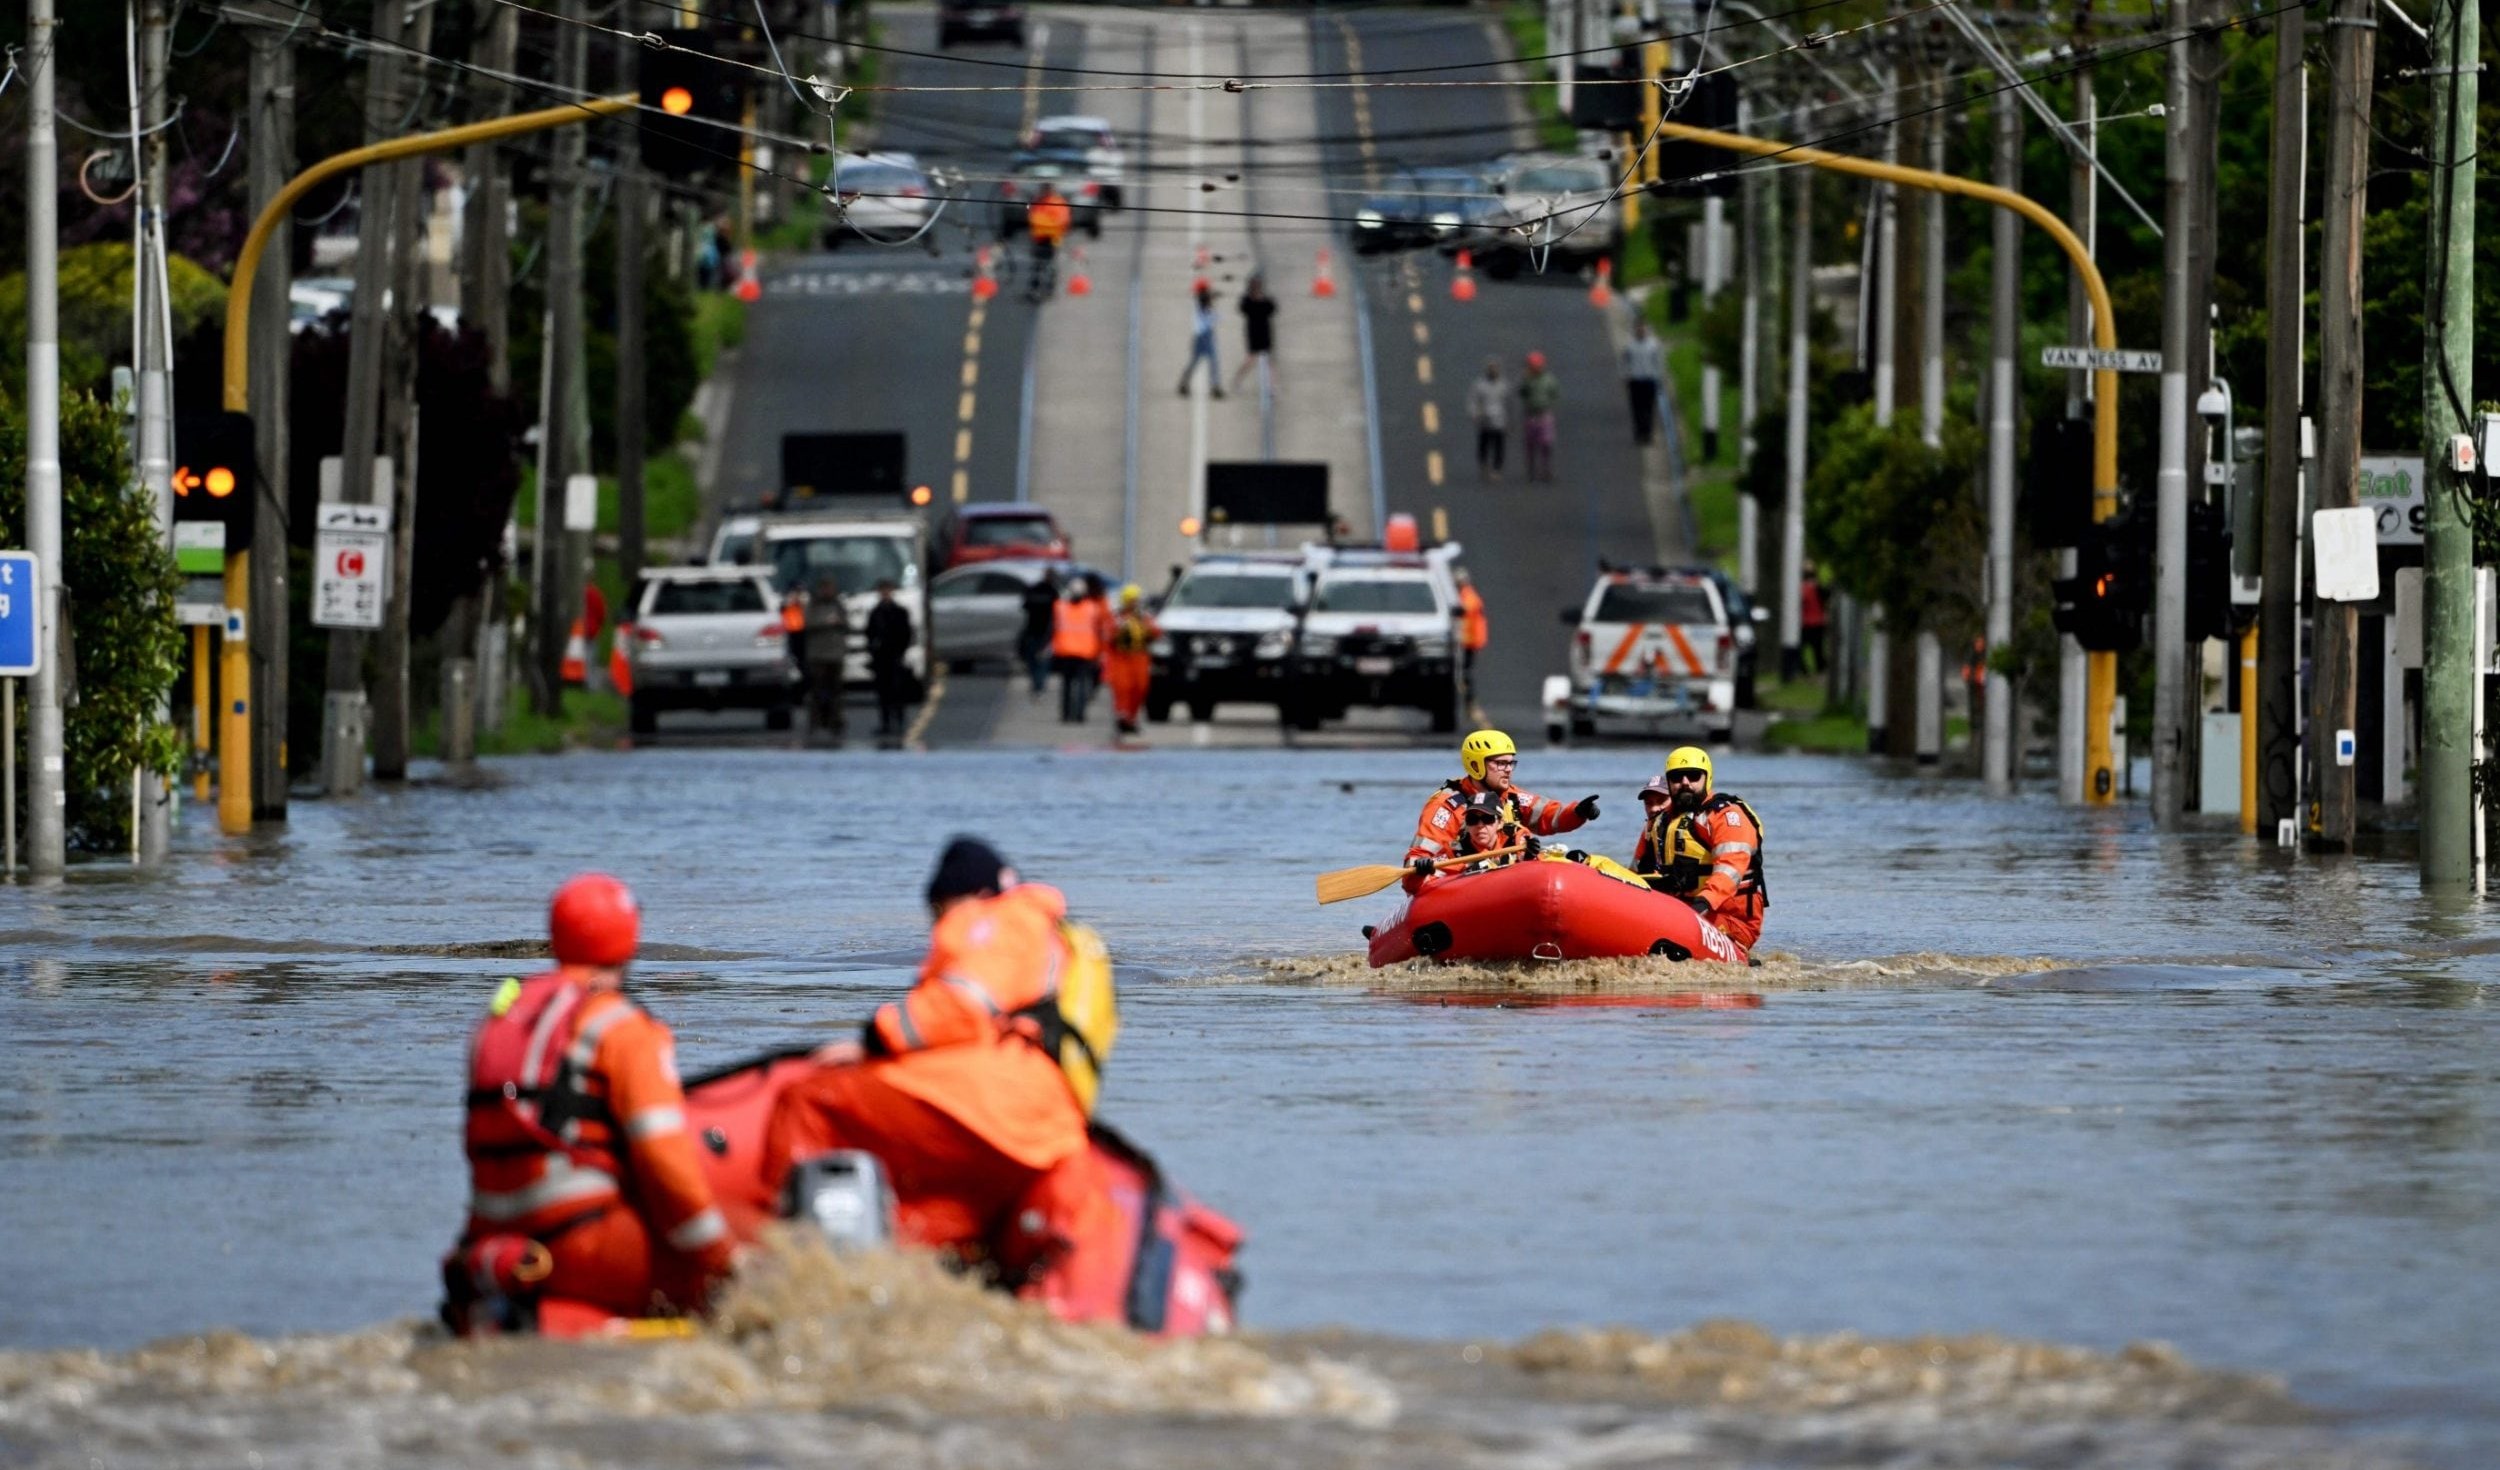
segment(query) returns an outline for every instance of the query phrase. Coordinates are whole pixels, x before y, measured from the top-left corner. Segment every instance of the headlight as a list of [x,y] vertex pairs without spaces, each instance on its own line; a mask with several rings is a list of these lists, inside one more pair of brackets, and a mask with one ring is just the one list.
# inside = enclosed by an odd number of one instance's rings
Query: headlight
[[1262,660],[1272,660],[1284,657],[1291,646],[1292,636],[1289,630],[1276,630],[1261,636],[1255,646],[1255,656]]
[[1419,655],[1427,657],[1447,657],[1450,647],[1450,639],[1445,635],[1423,635],[1415,639],[1415,649]]
[[1329,656],[1335,652],[1339,640],[1335,635],[1305,633],[1301,641],[1301,652],[1307,656]]
[[1151,656],[1161,658],[1168,658],[1173,650],[1172,640],[1167,637],[1157,637],[1150,642],[1149,651]]
[[1443,212],[1433,216],[1431,222],[1436,231],[1446,233],[1456,230],[1462,221],[1456,213]]
[[1383,216],[1377,211],[1367,208],[1359,209],[1355,217],[1356,228],[1375,229],[1380,227],[1384,224]]

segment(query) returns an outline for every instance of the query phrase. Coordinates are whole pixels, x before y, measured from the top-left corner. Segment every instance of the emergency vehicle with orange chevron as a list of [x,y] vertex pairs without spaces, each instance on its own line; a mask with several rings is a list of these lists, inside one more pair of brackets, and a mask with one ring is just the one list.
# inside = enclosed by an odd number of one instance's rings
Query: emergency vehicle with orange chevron
[[1580,609],[1563,611],[1564,622],[1572,626],[1568,675],[1549,678],[1544,691],[1548,733],[1554,738],[1626,734],[1653,736],[1697,734],[1714,741],[1732,740],[1735,720],[1739,647],[1727,606],[1712,578],[1697,571],[1610,569],[1602,571]]

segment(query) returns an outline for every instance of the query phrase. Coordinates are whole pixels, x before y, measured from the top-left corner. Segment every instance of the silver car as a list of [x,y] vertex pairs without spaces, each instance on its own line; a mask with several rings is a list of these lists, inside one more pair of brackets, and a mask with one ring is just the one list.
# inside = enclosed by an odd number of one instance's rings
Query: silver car
[[1072,563],[1016,559],[1002,559],[958,566],[936,576],[928,586],[933,657],[960,670],[986,660],[1015,661],[1025,618],[1025,595],[1038,582],[1062,589],[1070,576],[1097,578],[1107,590],[1118,585],[1105,575]]
[[788,729],[800,691],[800,674],[791,661],[780,617],[779,599],[767,574],[759,569],[731,567],[665,567],[646,570],[628,636],[628,660],[632,676],[631,719],[635,734],[651,734],[665,710],[747,708],[764,710],[768,729]]
[[[908,242],[927,224],[936,205],[934,183],[912,154],[897,151],[844,156],[837,162],[831,182],[837,208],[826,219],[821,243],[827,251],[858,243],[900,244]],[[940,248],[934,231],[921,237],[932,255]]]
[[1552,250],[1555,255],[1576,261],[1611,253],[1620,241],[1622,229],[1621,179],[1605,161],[1559,155],[1523,155],[1502,161],[1504,207],[1483,222],[1484,243],[1480,246],[1489,275],[1509,276],[1529,260],[1532,251]]

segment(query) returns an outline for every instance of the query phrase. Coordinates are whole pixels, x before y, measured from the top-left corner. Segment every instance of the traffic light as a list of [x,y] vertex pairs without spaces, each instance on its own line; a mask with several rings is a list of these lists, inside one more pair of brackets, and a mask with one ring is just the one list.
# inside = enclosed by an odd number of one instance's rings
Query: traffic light
[[2186,572],[2186,624],[2189,640],[2230,639],[2234,634],[2231,598],[2231,554],[2233,537],[2222,505],[2198,499],[2188,505]]
[[2141,646],[2143,620],[2151,605],[2153,578],[2149,525],[2128,516],[2086,526],[2076,544],[2077,573],[2052,582],[2054,626],[2062,633],[2072,634],[2085,649],[2096,652],[2128,652]]
[[743,99],[736,73],[717,58],[715,40],[700,28],[657,31],[661,45],[644,47],[639,57],[639,101],[659,111],[639,113],[641,163],[648,169],[678,179],[735,163],[739,154]]
[[177,416],[175,427],[175,465],[172,476],[176,522],[221,523],[224,527],[224,548],[230,553],[251,547],[258,479],[254,425],[248,413],[220,412]]
[[2093,427],[2088,420],[2045,415],[2034,421],[2029,464],[2023,486],[2023,516],[2033,547],[2044,549],[2077,546],[2092,522]]

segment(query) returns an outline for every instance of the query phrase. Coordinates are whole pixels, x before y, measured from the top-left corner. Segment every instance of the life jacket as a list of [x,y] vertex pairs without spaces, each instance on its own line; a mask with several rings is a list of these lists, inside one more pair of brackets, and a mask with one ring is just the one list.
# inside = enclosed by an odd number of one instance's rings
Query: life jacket
[[1058,928],[1066,951],[1054,988],[1039,1001],[1013,1014],[1034,1026],[1036,1043],[1059,1064],[1084,1113],[1092,1115],[1100,1089],[1101,1076],[1120,1028],[1112,963],[1100,935],[1089,926],[1063,921]]
[[612,1208],[622,1200],[621,1131],[604,1100],[589,1088],[589,1069],[605,1031],[637,1009],[621,996],[599,1005],[600,993],[560,971],[502,983],[472,1044],[464,1146],[471,1169],[471,1234],[515,1233],[545,1240]]
[[1123,614],[1116,618],[1111,644],[1114,653],[1137,654],[1148,652],[1155,633],[1154,623],[1143,615]]
[[1745,814],[1754,827],[1759,842],[1747,872],[1736,886],[1736,896],[1756,895],[1767,908],[1768,892],[1764,874],[1767,834],[1757,813],[1743,799],[1721,791],[1710,796],[1692,813],[1676,813],[1667,808],[1653,821],[1649,835],[1652,861],[1658,864],[1666,892],[1681,894],[1695,892],[1713,868],[1712,854],[1692,831],[1694,821],[1700,816],[1733,806]]

